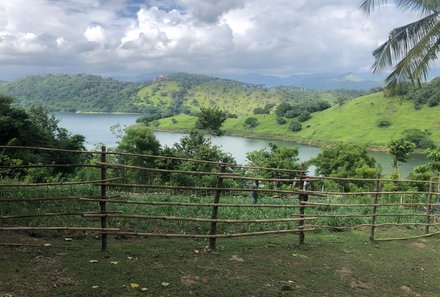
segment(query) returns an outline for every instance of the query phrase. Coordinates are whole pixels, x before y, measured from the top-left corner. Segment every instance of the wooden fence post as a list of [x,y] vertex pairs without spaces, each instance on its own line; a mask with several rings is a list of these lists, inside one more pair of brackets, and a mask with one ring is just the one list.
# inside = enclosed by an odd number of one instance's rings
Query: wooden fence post
[[[105,216],[106,210],[106,202],[102,201],[98,204],[100,204],[100,211],[102,215],[101,218],[101,228],[107,228],[107,217]],[[101,236],[101,250],[102,252],[106,251],[107,247],[107,233],[102,233]],[[103,184],[101,186],[101,199],[107,199],[107,186]],[[102,163],[106,163],[106,147],[102,145],[101,150],[101,161]],[[105,166],[101,164],[101,180],[106,180],[107,178],[107,171]]]
[[[214,204],[218,204],[220,200],[220,197],[222,190],[220,190],[223,186],[223,178],[220,174],[217,178],[217,183],[216,187],[217,189],[214,196],[213,201]],[[210,235],[216,235],[217,231],[217,222],[213,221],[210,226]],[[218,217],[218,206],[213,206],[211,215],[211,219],[217,219]],[[216,238],[214,237],[210,237],[210,242],[209,247],[212,251],[216,249]],[[225,172],[225,166],[226,160],[223,160],[223,162],[220,166],[220,172],[223,173]]]
[[375,237],[375,230],[376,218],[378,199],[379,195],[378,193],[380,190],[380,174],[377,174],[376,178],[375,187],[375,192],[374,196],[372,214],[371,221],[370,240],[370,241],[374,241]]
[[432,195],[433,189],[433,179],[431,176],[429,184],[429,193],[427,197],[426,213],[425,222],[426,223],[425,228],[425,234],[429,234],[430,228],[430,222],[431,206],[433,194]]
[[[300,205],[299,210],[300,218],[304,218],[305,213],[305,209],[304,205],[305,195],[301,193],[298,196]],[[303,190],[304,186],[304,182],[305,174],[304,167],[302,167],[302,172],[301,170],[299,184],[300,190]],[[303,246],[305,237],[304,231],[299,231],[299,244]],[[299,222],[298,220],[298,229],[303,229],[304,227],[304,220],[300,220]]]

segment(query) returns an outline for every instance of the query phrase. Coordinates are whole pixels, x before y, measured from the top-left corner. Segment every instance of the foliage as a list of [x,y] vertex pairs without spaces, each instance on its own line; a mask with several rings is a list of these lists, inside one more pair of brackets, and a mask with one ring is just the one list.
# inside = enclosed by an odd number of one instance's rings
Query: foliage
[[290,131],[295,132],[300,131],[302,129],[302,125],[301,124],[298,120],[294,119],[295,120],[292,120],[289,126]]
[[[135,124],[128,127],[124,130],[125,134],[119,142],[116,148],[118,152],[136,154],[159,155],[161,147],[159,142],[149,127],[142,124]],[[126,165],[135,166],[150,167],[154,165],[154,160],[139,156],[118,156],[119,162]],[[142,182],[149,181],[151,175],[144,171],[135,172],[131,171],[127,177],[129,181]]]
[[[269,143],[269,149],[265,148],[247,153],[246,157],[247,157],[249,165],[253,167],[277,168],[282,169],[298,170],[302,169],[298,156],[298,147],[293,146],[291,147],[283,146],[279,146],[273,143]],[[294,172],[282,172],[261,170],[257,170],[256,175],[261,177],[282,178],[292,178],[298,175]]]
[[286,124],[287,122],[285,118],[281,117],[277,117],[276,119],[276,123],[280,125]]
[[[422,17],[418,20],[409,24],[393,29],[390,33],[388,39],[373,52],[375,61],[372,67],[374,72],[386,70],[393,66],[393,71],[389,74],[385,80],[385,88],[388,95],[395,95],[402,83],[409,82],[420,85],[420,81],[427,78],[429,69],[432,63],[436,61],[440,49],[438,43],[438,27],[439,25],[438,12],[440,8],[438,1],[427,1],[411,0],[403,1],[395,0],[396,5],[403,10],[411,10],[419,13]],[[384,5],[389,1],[363,0],[360,7],[368,14],[377,6]]]
[[435,147],[434,143],[433,142],[429,137],[430,134],[428,132],[424,132],[418,129],[408,129],[403,132],[403,138],[408,141],[414,143],[416,146],[416,148],[426,149]]
[[[208,138],[206,138],[202,132],[198,130],[191,130],[189,135],[181,138],[180,142],[175,144],[172,148],[165,148],[163,154],[169,156],[177,157],[185,159],[194,159],[207,161],[235,163],[235,161],[231,155],[222,151],[220,147],[212,144],[212,141]],[[170,176],[165,176],[169,182],[178,184],[179,185],[194,185],[215,186],[216,180],[216,176],[202,175],[194,175],[177,173]],[[210,163],[200,163],[182,160],[183,161],[163,161],[159,166],[163,168],[204,172],[219,171],[219,165]]]
[[268,114],[271,112],[268,110],[263,109],[265,108],[258,107],[253,110],[253,114]]
[[391,126],[391,124],[392,124],[390,120],[386,119],[381,119],[377,121],[377,127],[381,128],[385,128]]
[[140,112],[131,102],[136,101],[138,91],[141,89],[142,85],[135,83],[123,82],[95,75],[90,75],[80,74],[78,75],[61,75],[29,76],[7,83],[0,87],[0,92],[16,97],[19,106],[27,108],[34,106],[41,106],[50,112],[58,111],[67,112],[85,111],[106,112]]
[[223,134],[221,128],[223,124],[226,119],[224,112],[218,107],[207,108],[201,107],[198,115],[197,116],[198,119],[195,126],[198,129],[205,130],[209,134],[218,136]]
[[409,88],[407,92],[402,97],[413,102],[415,107],[419,109],[426,104],[429,107],[434,107],[440,104],[440,90],[439,92],[440,85],[440,78],[434,78],[431,82],[421,85],[421,87],[415,87]]
[[[85,140],[83,135],[71,135],[66,129],[58,127],[58,120],[53,116],[49,116],[46,111],[41,108],[32,108],[28,111],[18,108],[12,106],[14,99],[11,97],[0,95],[0,136],[0,145],[11,145],[41,147],[48,147],[60,149],[77,150],[84,150],[83,144]],[[7,156],[10,161],[19,160],[24,164],[34,164],[41,163],[48,164],[52,163],[65,164],[73,164],[81,162],[84,157],[78,154],[61,155],[55,152],[49,152],[22,150],[4,150],[3,154]],[[52,172],[70,172],[70,169],[53,169]]]
[[[324,146],[319,154],[308,162],[316,166],[316,172],[321,175],[346,178],[347,177],[374,178],[378,170],[375,159],[369,156],[365,147],[363,146],[351,144],[338,144],[330,146]],[[339,182],[343,187],[344,191],[349,191],[354,186],[354,182],[350,184],[344,181]]]
[[402,138],[398,138],[400,139],[393,140],[389,143],[388,147],[390,152],[393,156],[393,167],[395,168],[396,172],[398,175],[399,178],[400,176],[399,165],[399,162],[405,162],[408,160],[409,154],[415,150],[416,146],[415,144]]
[[300,122],[304,122],[310,119],[311,117],[311,116],[310,112],[306,111],[304,111],[298,116],[297,120]]
[[259,123],[257,118],[253,117],[249,117],[245,120],[244,125],[248,128],[255,128]]
[[410,173],[410,178],[415,179],[429,180],[431,178],[438,179],[440,175],[440,148],[432,148],[425,151],[427,159],[429,160],[429,162],[418,166]]

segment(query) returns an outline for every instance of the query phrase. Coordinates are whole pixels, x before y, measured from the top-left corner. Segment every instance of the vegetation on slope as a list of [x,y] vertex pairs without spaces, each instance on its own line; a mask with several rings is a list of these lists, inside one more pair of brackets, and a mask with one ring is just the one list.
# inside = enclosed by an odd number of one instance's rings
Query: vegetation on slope
[[[231,134],[267,138],[275,138],[300,142],[318,144],[343,142],[348,143],[365,144],[371,147],[386,147],[391,140],[404,136],[412,129],[417,129],[431,139],[436,145],[440,145],[440,122],[438,118],[440,107],[422,107],[416,110],[410,101],[403,101],[397,97],[384,98],[382,92],[357,98],[346,103],[336,105],[324,111],[313,113],[311,119],[304,121],[300,131],[292,132],[290,124],[297,119],[285,118],[285,124],[278,124],[276,115],[253,115],[258,121],[258,125],[251,127],[245,124],[247,117],[241,117],[237,119],[227,119],[223,127],[226,133]],[[178,116],[173,119],[169,118],[158,121],[157,129],[172,130],[181,130],[191,129],[196,119],[189,116]],[[388,125],[382,125],[385,121]]]
[[4,84],[0,86],[0,92],[15,97],[19,106],[27,109],[33,106],[40,106],[51,112],[74,112],[78,111],[95,112],[138,112],[130,102],[136,97],[141,85],[137,84],[117,81],[112,79],[94,75],[80,75],[62,75],[30,76],[12,81]]
[[0,85],[0,92],[17,98],[17,104],[21,107],[41,106],[51,112],[133,112],[159,115],[163,117],[178,114],[193,114],[199,111],[200,107],[207,107],[218,106],[225,112],[242,115],[251,115],[256,108],[263,108],[268,104],[273,106],[285,102],[294,103],[308,102],[312,103],[325,101],[331,103],[338,102],[357,97],[364,92],[353,90],[336,90],[321,92],[292,87],[268,88],[242,83],[236,81],[200,75],[181,73],[173,73],[160,76],[154,80],[143,83],[137,83],[123,82],[94,75],[62,75],[30,76]]

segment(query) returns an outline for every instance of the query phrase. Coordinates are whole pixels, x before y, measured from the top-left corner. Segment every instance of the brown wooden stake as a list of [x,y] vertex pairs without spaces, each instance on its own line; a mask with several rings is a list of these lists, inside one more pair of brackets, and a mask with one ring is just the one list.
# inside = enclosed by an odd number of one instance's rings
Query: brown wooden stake
[[426,222],[425,229],[425,234],[429,234],[430,230],[430,220],[431,206],[433,194],[432,195],[433,187],[433,180],[431,176],[429,186],[429,190],[430,194],[428,194],[427,198],[426,213],[425,224]]
[[[106,207],[106,201],[102,201],[107,199],[107,187],[104,183],[101,186],[101,202],[99,202],[100,207],[100,211],[103,215],[107,212]],[[106,251],[107,247],[107,233],[102,233],[101,238],[101,250],[102,252]],[[101,154],[101,162],[104,163],[106,162],[106,147],[102,145],[101,149],[102,153]],[[107,228],[107,217],[102,215],[101,220],[101,228],[103,229]],[[106,167],[102,166],[101,169],[101,179],[105,181],[107,174]]]
[[[218,204],[220,201],[221,190],[220,190],[223,186],[223,178],[221,175],[217,177],[217,186],[218,190],[215,191],[215,193],[213,201],[214,204]],[[210,231],[210,235],[216,235],[217,231],[217,222],[213,221],[212,223],[211,221]],[[218,218],[218,206],[213,206],[211,215],[211,219],[215,220],[216,219]],[[209,247],[212,251],[216,249],[216,239],[215,237],[211,237]],[[225,172],[225,165],[221,164],[220,168],[220,172],[223,173]]]
[[370,241],[374,241],[375,237],[375,231],[376,217],[378,201],[379,194],[378,194],[380,190],[380,174],[377,174],[377,178],[375,184],[375,190],[376,194],[374,194],[374,199],[372,213],[371,222]]
[[[299,203],[301,206],[299,209],[299,214],[300,218],[304,218],[305,212],[304,202],[305,198],[304,194],[299,194],[298,199],[299,197]],[[303,169],[300,174],[300,178],[299,185],[301,190],[303,190],[304,180],[305,174],[304,169]],[[305,235],[303,230],[298,233],[299,237],[299,244],[302,245],[304,244]],[[298,223],[298,229],[302,230],[304,227],[304,220],[300,220]]]

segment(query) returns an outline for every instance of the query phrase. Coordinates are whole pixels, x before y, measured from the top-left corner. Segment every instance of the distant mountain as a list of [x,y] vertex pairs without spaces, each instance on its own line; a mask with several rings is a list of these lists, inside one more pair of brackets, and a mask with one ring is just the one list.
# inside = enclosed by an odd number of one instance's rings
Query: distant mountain
[[[251,73],[242,75],[240,74],[230,74],[218,73],[213,76],[227,79],[231,79],[239,82],[271,88],[281,86],[285,86],[316,90],[326,90],[345,89],[362,90],[366,91],[383,85],[381,77],[373,81],[370,74],[366,75],[367,74],[360,75],[349,72],[349,73],[340,74],[336,73],[312,74],[296,74],[284,77]],[[167,75],[176,72],[151,72],[133,76],[116,76],[114,79],[131,82],[145,82],[153,80],[162,75]]]
[[337,74],[332,73],[320,74],[297,74],[286,77],[279,77],[275,76],[250,73],[251,74],[239,75],[219,75],[219,76],[236,80],[242,82],[265,86],[265,87],[288,86],[293,86],[301,88],[319,90],[347,89],[364,90],[366,91],[374,87],[382,86],[382,82],[370,79],[363,78],[353,73]]

